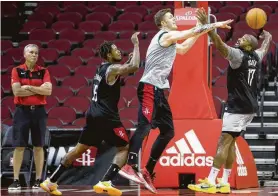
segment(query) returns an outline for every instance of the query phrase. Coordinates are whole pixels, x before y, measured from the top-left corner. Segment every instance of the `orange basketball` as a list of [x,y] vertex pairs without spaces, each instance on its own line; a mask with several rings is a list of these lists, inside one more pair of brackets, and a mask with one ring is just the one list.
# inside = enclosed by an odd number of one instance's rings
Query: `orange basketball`
[[262,9],[258,8],[254,8],[250,10],[249,10],[246,16],[246,21],[249,27],[251,27],[253,29],[261,29],[266,24],[267,20],[267,16],[266,14]]

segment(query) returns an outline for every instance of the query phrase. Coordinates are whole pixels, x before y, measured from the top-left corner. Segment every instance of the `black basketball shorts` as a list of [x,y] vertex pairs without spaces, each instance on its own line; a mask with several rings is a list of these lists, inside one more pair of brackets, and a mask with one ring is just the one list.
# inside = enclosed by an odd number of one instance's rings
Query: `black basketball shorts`
[[140,105],[139,104],[138,119],[138,126],[143,126],[147,124],[151,124],[152,129],[159,127],[160,131],[172,131],[174,130],[172,114],[169,104],[164,94],[164,90],[156,87],[150,84],[140,82],[137,91],[138,98]]

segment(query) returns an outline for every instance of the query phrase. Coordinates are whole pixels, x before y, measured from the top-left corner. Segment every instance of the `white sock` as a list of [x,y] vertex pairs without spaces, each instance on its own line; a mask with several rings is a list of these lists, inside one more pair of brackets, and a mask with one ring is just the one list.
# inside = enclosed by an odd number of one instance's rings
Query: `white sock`
[[215,185],[215,183],[217,176],[219,172],[219,169],[212,167],[210,173],[208,177],[208,182],[213,185]]
[[229,179],[231,173],[231,169],[224,169],[223,171],[222,182],[223,184],[227,184],[228,183],[228,179]]

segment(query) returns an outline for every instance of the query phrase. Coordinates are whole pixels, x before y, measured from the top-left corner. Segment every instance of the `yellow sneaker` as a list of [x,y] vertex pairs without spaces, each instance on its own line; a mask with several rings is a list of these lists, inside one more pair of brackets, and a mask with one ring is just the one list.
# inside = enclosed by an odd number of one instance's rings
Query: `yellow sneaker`
[[119,190],[113,187],[111,181],[105,181],[101,182],[101,180],[99,183],[93,186],[94,191],[97,193],[107,193],[109,195],[117,196],[121,196],[122,194],[123,193]]
[[212,193],[212,194],[216,193],[216,186],[209,183],[207,177],[206,179],[202,180],[204,179],[197,180],[201,183],[199,184],[189,184],[188,187],[191,191],[192,190],[198,192],[208,193]]
[[40,184],[40,187],[47,192],[53,195],[56,195],[59,196],[63,194],[58,190],[58,185],[55,183],[50,182],[49,178],[48,177],[45,181]]
[[231,192],[230,185],[229,183],[225,184],[222,183],[222,179],[220,178],[217,179],[218,184],[216,185],[217,193],[230,193]]

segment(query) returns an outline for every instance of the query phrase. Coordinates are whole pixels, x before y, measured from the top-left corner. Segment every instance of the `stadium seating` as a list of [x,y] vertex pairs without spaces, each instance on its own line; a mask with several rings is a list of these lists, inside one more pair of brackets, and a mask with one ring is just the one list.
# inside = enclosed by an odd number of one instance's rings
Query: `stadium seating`
[[[157,32],[157,28],[153,21],[154,14],[160,9],[167,8],[173,9],[174,2],[116,2],[91,1],[87,2],[79,1],[67,2],[40,2],[17,32],[25,35],[26,39],[14,45],[10,40],[1,40],[1,66],[2,78],[1,91],[2,97],[1,106],[5,106],[2,110],[2,122],[11,124],[14,107],[10,83],[10,74],[13,67],[24,62],[23,49],[28,43],[37,44],[40,49],[39,63],[47,65],[53,82],[53,89],[52,96],[47,98],[48,104],[46,108],[48,115],[48,125],[59,127],[67,126],[82,127],[85,122],[84,113],[88,106],[91,95],[91,82],[96,71],[103,61],[99,56],[98,49],[103,40],[113,41],[123,53],[123,61],[127,60],[127,54],[133,51],[133,47],[130,38],[135,31],[139,31],[141,61],[145,59],[148,46],[152,38]],[[260,32],[252,29],[246,25],[245,18],[246,12],[254,7],[262,8],[268,14],[268,22],[264,29],[273,32],[277,32],[278,11],[277,2],[219,2],[213,1],[208,3],[218,20],[234,19],[231,30],[218,30],[220,37],[229,45],[233,46],[237,39],[246,33],[258,36]],[[138,101],[136,88],[143,73],[143,67],[133,76],[127,77],[121,91],[121,96],[119,104],[120,114],[123,119],[123,124],[128,128],[134,127],[137,120]],[[227,96],[226,87],[226,72],[228,63],[213,46],[212,74],[213,82],[213,93],[216,110],[219,116],[223,101]],[[272,44],[270,51],[271,59],[277,63],[278,33],[272,33],[275,44]],[[14,4],[5,4],[2,16],[16,16],[18,7]]]

